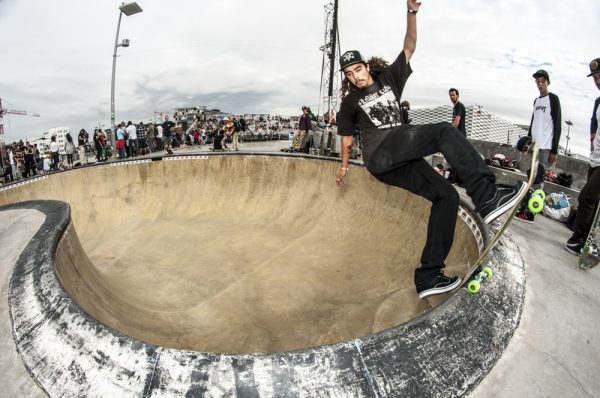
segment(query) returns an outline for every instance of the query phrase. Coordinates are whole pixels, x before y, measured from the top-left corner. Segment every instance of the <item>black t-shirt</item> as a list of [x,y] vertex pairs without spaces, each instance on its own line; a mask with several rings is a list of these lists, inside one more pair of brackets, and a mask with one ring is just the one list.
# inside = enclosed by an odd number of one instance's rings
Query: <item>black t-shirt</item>
[[167,137],[169,137],[172,135],[171,128],[175,126],[175,123],[171,121],[166,121],[162,123],[163,131],[163,135]]
[[352,136],[356,128],[360,129],[363,146],[363,161],[367,165],[372,155],[387,136],[392,128],[402,124],[402,115],[399,103],[406,82],[412,71],[409,63],[408,65],[403,51],[393,63],[380,74],[371,86],[357,90],[349,94],[343,99],[337,116],[338,134],[344,136]]
[[459,124],[457,128],[466,136],[465,121],[465,108],[463,104],[459,101],[457,101],[453,108],[452,120],[454,121],[454,120],[456,116],[460,116],[460,119]]
[[80,132],[78,136],[78,145],[80,146],[84,146],[85,144],[85,134],[84,132]]

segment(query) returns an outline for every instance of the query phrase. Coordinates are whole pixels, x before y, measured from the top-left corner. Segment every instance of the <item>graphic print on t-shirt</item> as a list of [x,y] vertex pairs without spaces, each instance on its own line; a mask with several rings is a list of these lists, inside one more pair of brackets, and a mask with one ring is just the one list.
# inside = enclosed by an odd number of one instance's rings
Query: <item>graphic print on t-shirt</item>
[[390,86],[385,86],[378,91],[372,94],[366,96],[359,101],[359,105],[375,126],[379,129],[383,129],[393,127],[401,124],[402,118],[399,104]]

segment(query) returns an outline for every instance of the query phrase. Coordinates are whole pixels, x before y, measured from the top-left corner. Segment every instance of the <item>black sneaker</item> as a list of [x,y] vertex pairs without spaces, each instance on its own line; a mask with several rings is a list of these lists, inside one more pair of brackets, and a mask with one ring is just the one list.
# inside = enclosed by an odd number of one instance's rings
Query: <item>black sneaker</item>
[[574,233],[569,239],[566,244],[565,246],[565,250],[572,254],[579,256],[581,252],[583,245],[583,239],[578,236]]
[[441,270],[429,283],[423,285],[417,286],[417,292],[420,299],[430,296],[444,293],[449,292],[459,287],[462,281],[461,278],[457,276],[453,277],[446,277]]
[[501,184],[496,185],[496,191],[493,197],[484,204],[479,211],[480,214],[486,224],[490,223],[517,204],[519,197],[527,188],[527,184],[524,182],[518,182],[515,186],[499,185]]
[[534,222],[535,216],[532,212],[526,209],[525,209],[518,211],[514,218],[516,219],[523,222],[532,224]]

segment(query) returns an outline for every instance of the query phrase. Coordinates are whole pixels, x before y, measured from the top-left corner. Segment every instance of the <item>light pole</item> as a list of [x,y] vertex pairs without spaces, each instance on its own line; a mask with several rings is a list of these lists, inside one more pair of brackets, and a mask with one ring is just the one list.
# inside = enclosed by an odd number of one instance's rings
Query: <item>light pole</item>
[[568,148],[570,137],[570,127],[574,124],[569,120],[565,121],[565,122],[568,126],[568,130],[566,140],[567,138],[567,141],[565,151],[565,155],[569,156],[568,155]]
[[117,48],[121,46],[124,47],[128,47],[130,43],[129,39],[124,39],[119,45],[118,41],[121,19],[123,14],[129,16],[143,11],[141,7],[135,2],[130,3],[122,3],[119,8],[120,10],[116,34],[113,57],[111,85],[111,128],[110,139],[111,145],[114,149],[116,129],[115,128],[115,77],[117,53]]

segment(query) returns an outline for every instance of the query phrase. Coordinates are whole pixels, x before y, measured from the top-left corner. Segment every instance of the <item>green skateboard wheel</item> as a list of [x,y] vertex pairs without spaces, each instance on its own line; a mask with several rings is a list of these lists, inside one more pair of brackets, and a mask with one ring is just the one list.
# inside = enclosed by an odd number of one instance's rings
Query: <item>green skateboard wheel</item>
[[537,189],[533,192],[533,196],[539,196],[543,199],[541,200],[544,201],[546,197],[545,192],[541,189]]
[[544,200],[539,196],[534,196],[529,200],[528,204],[529,210],[534,213],[540,213],[542,209],[544,204]]
[[485,275],[484,277],[486,281],[491,279],[493,275],[493,272],[491,268],[489,267],[484,267],[482,270],[482,271]]
[[467,286],[469,292],[474,294],[478,292],[480,289],[480,284],[477,280],[473,280],[469,282]]

